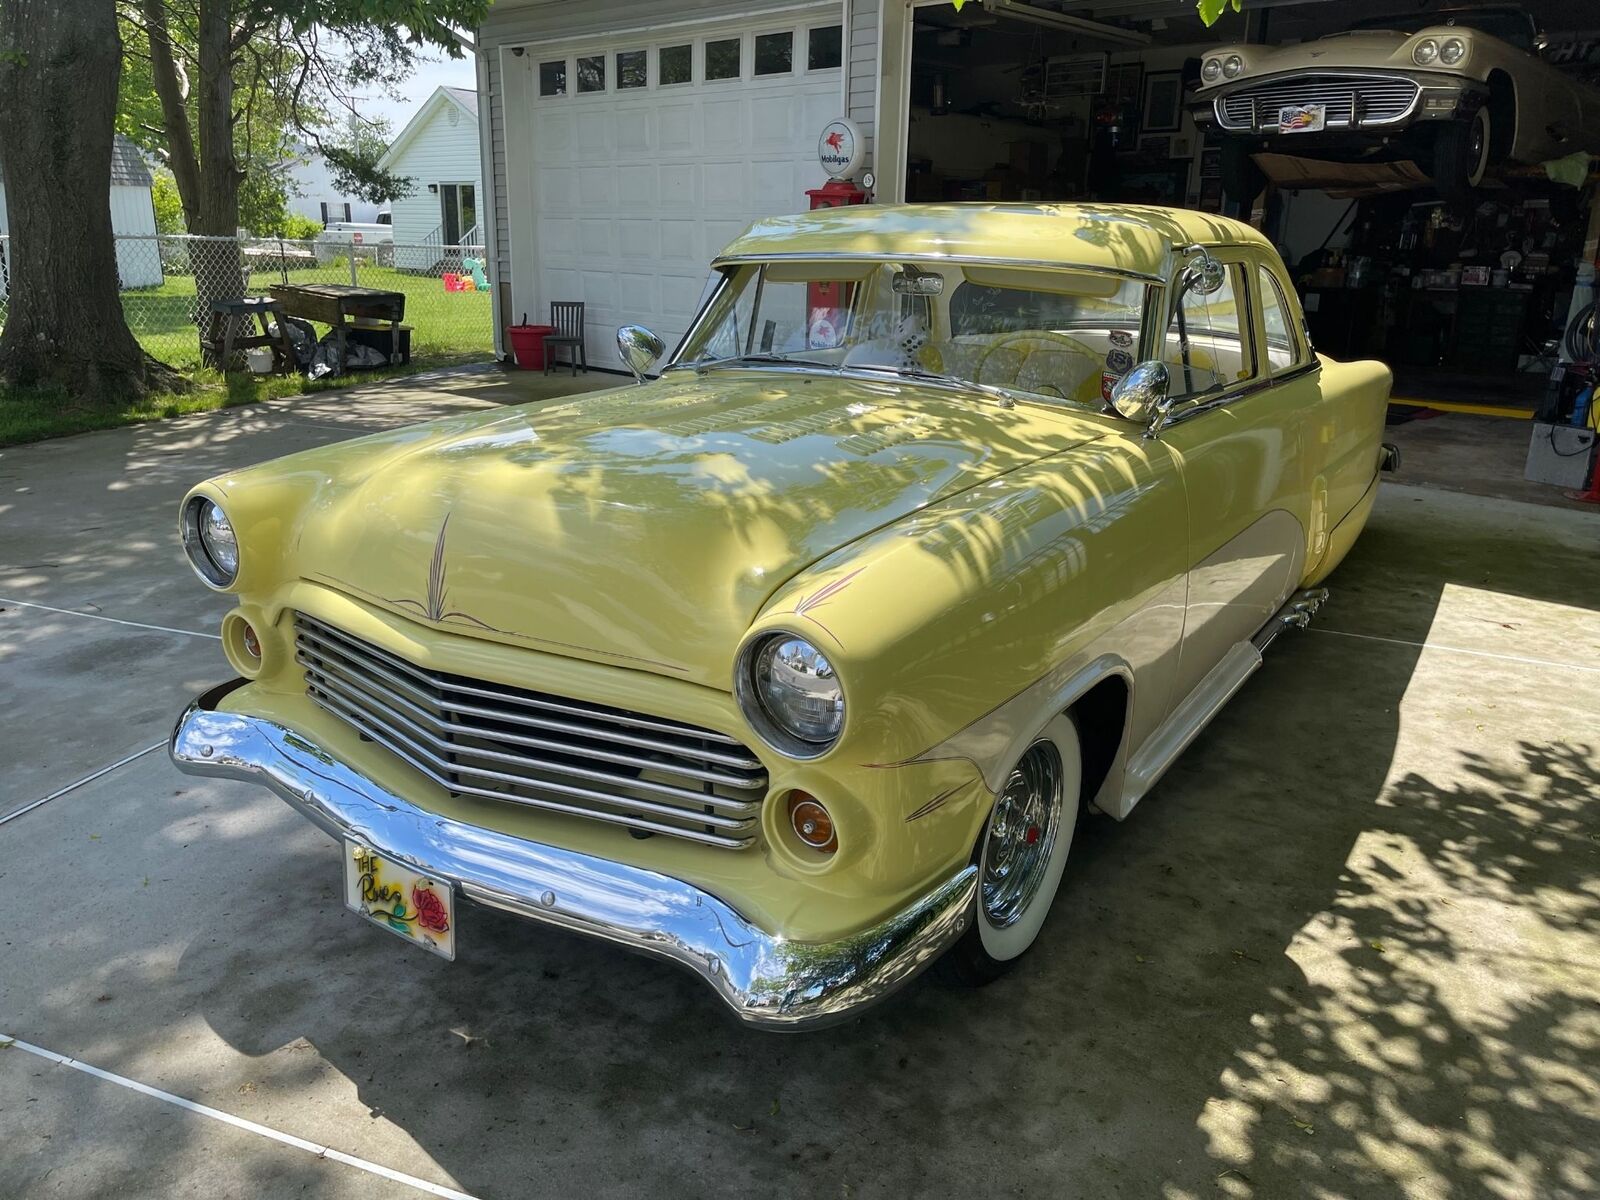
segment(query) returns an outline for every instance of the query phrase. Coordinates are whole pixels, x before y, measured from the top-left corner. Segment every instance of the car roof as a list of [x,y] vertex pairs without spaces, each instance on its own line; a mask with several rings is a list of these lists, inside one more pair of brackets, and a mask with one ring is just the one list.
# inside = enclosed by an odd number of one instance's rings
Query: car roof
[[1165,281],[1174,270],[1174,248],[1195,244],[1213,247],[1240,245],[1271,249],[1262,233],[1240,222],[1212,214],[1156,206],[1105,204],[964,203],[958,204],[853,205],[758,220],[716,257],[716,263],[755,259],[862,258],[885,259],[940,257],[961,260],[1071,266],[1108,270]]

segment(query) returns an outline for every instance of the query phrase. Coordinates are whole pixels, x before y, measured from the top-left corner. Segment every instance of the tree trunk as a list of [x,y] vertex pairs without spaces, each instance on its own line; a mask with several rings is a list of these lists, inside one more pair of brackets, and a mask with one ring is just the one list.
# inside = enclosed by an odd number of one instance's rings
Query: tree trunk
[[168,369],[148,359],[128,328],[121,304],[110,210],[110,169],[121,50],[114,5],[107,0],[0,0],[0,63],[0,177],[4,177],[10,228],[10,309],[0,339],[0,379],[17,386],[65,389],[74,404],[122,403],[177,378]]
[[186,103],[187,93],[184,77],[178,66],[178,51],[171,41],[167,15],[168,0],[143,0],[143,11],[149,43],[152,82],[162,109],[169,161],[184,212],[185,228],[193,232],[200,220],[199,163]]
[[[194,263],[200,328],[205,329],[213,301],[244,296],[247,282],[237,237],[239,217],[239,188],[244,173],[238,169],[234,145],[232,37],[234,33],[231,0],[200,0],[197,27],[197,51],[199,74],[197,89],[197,115],[199,166],[197,219],[190,227],[190,233],[227,240],[191,243],[191,257]],[[225,372],[229,367],[215,351],[202,347],[205,365]]]

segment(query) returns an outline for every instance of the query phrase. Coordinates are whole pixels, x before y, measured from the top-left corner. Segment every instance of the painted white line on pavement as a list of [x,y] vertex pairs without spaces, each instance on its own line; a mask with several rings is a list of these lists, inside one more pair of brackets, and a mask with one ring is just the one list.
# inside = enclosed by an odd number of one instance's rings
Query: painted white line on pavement
[[1430,642],[1421,642],[1324,628],[1314,624],[1308,628],[1312,632],[1411,647],[1428,650],[1434,650],[1550,668],[1600,674],[1600,667],[1491,652],[1451,646]]
[[9,1046],[237,1128],[304,1151],[317,1157],[341,1163],[413,1188],[428,1194],[453,1200],[476,1200],[470,1195],[271,1128],[198,1103],[140,1082],[110,1072],[4,1034],[0,1034],[0,1047]]
[[167,742],[163,740],[96,771],[91,774],[65,786],[46,796],[31,802],[19,809],[0,818],[0,826],[19,818],[53,800],[102,777],[124,765],[166,746]]
[[220,640],[220,635],[126,620],[98,614],[66,609],[30,602],[0,597],[0,606],[12,605],[133,627],[174,634]]

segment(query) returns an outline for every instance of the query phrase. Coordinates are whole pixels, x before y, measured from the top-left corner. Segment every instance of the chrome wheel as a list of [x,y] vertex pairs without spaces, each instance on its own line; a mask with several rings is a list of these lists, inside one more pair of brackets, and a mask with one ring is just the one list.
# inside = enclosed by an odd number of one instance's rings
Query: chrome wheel
[[981,902],[983,920],[998,930],[1014,924],[1026,911],[1045,879],[1062,822],[1063,796],[1063,773],[1061,755],[1052,742],[1042,739],[1031,745],[1016,765],[996,801],[982,855]]

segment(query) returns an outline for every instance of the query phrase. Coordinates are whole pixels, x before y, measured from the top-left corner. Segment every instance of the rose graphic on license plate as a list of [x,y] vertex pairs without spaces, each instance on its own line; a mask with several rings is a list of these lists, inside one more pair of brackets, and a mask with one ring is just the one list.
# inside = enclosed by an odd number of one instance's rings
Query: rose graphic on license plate
[[346,842],[345,878],[347,906],[361,916],[430,951],[451,960],[455,957],[453,898],[451,886],[411,870],[355,842]]

